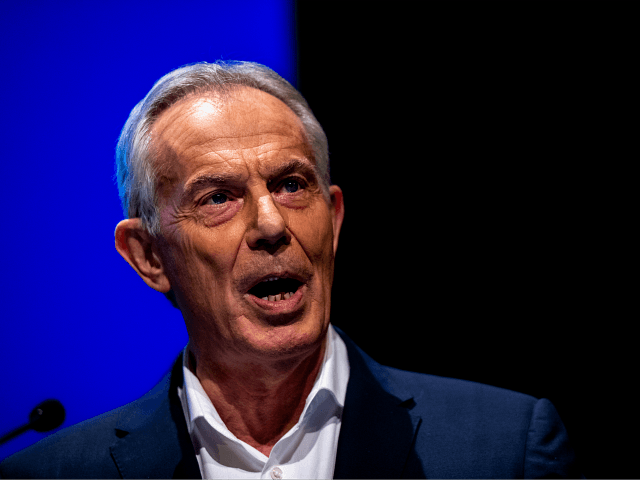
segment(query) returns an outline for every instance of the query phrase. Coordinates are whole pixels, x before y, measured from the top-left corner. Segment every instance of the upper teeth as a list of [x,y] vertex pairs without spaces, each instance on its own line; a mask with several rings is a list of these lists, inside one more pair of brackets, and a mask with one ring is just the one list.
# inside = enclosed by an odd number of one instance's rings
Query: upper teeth
[[[261,298],[264,300],[272,301],[276,301],[285,300],[293,296],[294,292],[288,292],[284,293],[280,293],[276,295],[271,295],[263,297]],[[265,282],[273,281],[281,279],[280,278],[280,277],[269,277],[262,281]]]
[[282,294],[282,293],[275,295],[271,295],[263,297],[262,296],[262,300],[275,301],[285,300],[291,298],[289,297],[293,296],[293,292],[289,292]]

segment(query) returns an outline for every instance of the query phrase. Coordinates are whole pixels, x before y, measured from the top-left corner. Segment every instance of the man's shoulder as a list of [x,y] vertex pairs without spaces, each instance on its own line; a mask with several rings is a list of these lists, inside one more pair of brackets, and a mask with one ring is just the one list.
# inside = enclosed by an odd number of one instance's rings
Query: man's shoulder
[[411,404],[413,414],[422,416],[423,420],[430,422],[434,427],[441,424],[450,428],[458,425],[467,434],[476,429],[487,434],[492,431],[497,435],[503,435],[513,431],[526,432],[535,408],[539,402],[550,403],[546,400],[540,400],[532,396],[503,388],[472,381],[403,370],[378,364],[371,368],[372,373],[385,390],[402,400]]
[[[411,447],[406,466],[407,476],[441,478],[518,478],[524,472],[532,477],[543,476],[548,472],[569,472],[574,468],[574,455],[568,444],[565,429],[550,401],[506,389],[470,381],[402,370],[382,365],[367,355],[348,337],[336,329],[341,334],[349,353],[350,376],[343,428],[348,427],[350,438],[358,438],[362,425],[372,418],[388,417],[387,422],[378,428],[382,435],[370,428],[366,434],[381,443],[391,436],[394,445],[411,438]],[[348,425],[349,415],[358,417],[360,425],[356,429]],[[375,449],[377,445],[369,443],[367,448]],[[367,412],[367,416],[358,414],[359,410]],[[352,407],[351,414],[347,411],[348,405]]]
[[[112,461],[108,461],[109,447],[116,439],[115,428],[119,424],[119,420],[130,406],[127,405],[61,430],[26,448],[5,459],[0,465],[0,476],[7,478],[50,478],[77,477],[92,478],[98,471],[103,472],[115,469],[114,476],[119,475]],[[77,465],[77,459],[91,459],[91,465]],[[76,472],[80,468],[78,475],[68,470],[72,465]]]
[[432,406],[439,403],[449,405],[456,404],[465,405],[470,403],[477,404],[498,402],[502,405],[506,403],[532,407],[538,401],[535,397],[508,389],[468,380],[446,377],[423,373],[403,370],[383,365],[379,365],[373,372],[377,379],[391,392],[398,392],[398,394],[412,394],[416,400],[423,400]]
[[513,435],[517,432],[521,437],[528,431],[530,422],[536,408],[554,408],[546,398],[541,400],[529,395],[503,388],[471,381],[407,371],[381,365],[373,373],[387,391],[400,398],[411,398],[412,414],[419,415],[436,430],[464,432],[465,436],[478,434],[486,438],[493,433],[494,437],[499,438],[504,435]]
[[156,409],[163,400],[163,391],[167,388],[167,376],[159,385],[142,397],[130,403],[63,429],[18,452],[0,462],[0,477],[9,478],[118,478],[120,475],[111,456],[110,449],[125,432],[118,428],[124,425],[130,426],[143,421],[146,414]]
[[471,404],[476,406],[487,405],[494,405],[498,406],[511,405],[531,410],[538,400],[532,396],[503,388],[467,380],[446,377],[412,371],[403,370],[378,363],[357,346],[343,331],[335,328],[344,340],[350,355],[350,360],[354,360],[355,354],[359,357],[357,361],[362,360],[368,372],[372,374],[376,381],[384,390],[400,399],[413,398],[418,409],[422,405],[427,405],[431,411],[438,406],[445,407],[450,411],[454,407],[464,408]]
[[414,425],[412,452],[406,465],[410,476],[433,478],[536,478],[540,476],[581,477],[575,468],[575,456],[568,442],[566,431],[555,409],[550,401],[510,390],[476,382],[402,370],[382,365],[372,359],[351,340],[337,329],[347,346],[355,390],[367,391],[367,395],[360,395],[358,400],[371,404],[367,411],[376,412],[376,399],[385,399],[380,407],[386,409],[401,407],[407,413],[406,425]]

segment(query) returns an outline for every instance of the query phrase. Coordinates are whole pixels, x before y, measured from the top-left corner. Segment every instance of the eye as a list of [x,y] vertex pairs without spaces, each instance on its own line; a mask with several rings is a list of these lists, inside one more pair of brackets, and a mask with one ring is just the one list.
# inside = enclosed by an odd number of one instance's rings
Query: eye
[[222,204],[226,202],[227,202],[228,198],[226,194],[222,193],[217,193],[208,198],[206,203],[210,202],[214,204]]
[[297,191],[301,188],[301,183],[296,180],[292,179],[288,179],[283,183],[283,187],[285,191],[289,193],[293,193]]

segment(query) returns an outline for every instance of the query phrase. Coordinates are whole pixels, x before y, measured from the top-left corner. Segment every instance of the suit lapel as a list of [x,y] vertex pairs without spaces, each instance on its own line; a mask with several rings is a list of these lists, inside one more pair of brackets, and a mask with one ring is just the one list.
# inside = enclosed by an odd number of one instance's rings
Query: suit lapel
[[350,365],[350,374],[338,446],[334,478],[400,478],[413,444],[413,440],[421,419],[410,411],[414,403],[410,394],[390,394],[372,372],[377,364],[363,353],[343,332],[336,328],[347,346]]
[[182,384],[182,355],[180,355],[172,370],[154,390],[140,399],[134,414],[122,420],[120,428],[116,429],[117,441],[111,448],[111,454],[123,478],[201,478],[199,467],[187,428],[186,422],[177,392],[177,387]]
[[[379,366],[368,357],[341,331],[335,328],[347,346],[350,368],[350,374],[339,439],[334,478],[400,478],[413,444],[413,440],[421,420],[419,416],[412,414],[411,408],[414,404],[410,393],[390,393],[373,373]],[[157,387],[142,398],[131,416],[123,419],[116,433],[118,439],[111,448],[111,454],[123,478],[202,478],[177,392],[177,387],[183,383],[181,354],[172,370]]]

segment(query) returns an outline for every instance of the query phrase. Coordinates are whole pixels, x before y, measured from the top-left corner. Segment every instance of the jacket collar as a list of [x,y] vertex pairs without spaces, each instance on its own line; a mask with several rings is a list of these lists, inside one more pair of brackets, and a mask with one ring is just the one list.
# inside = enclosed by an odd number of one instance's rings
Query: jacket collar
[[346,344],[350,363],[350,374],[339,439],[334,478],[400,478],[412,447],[414,437],[421,421],[420,416],[413,414],[411,410],[415,404],[412,394],[390,380],[383,368],[364,353],[340,329],[335,328]]
[[[350,373],[339,439],[334,478],[400,478],[413,444],[413,439],[422,419],[410,411],[415,404],[411,394],[389,380],[382,368],[354,344],[339,328],[335,329],[346,344],[350,367]],[[116,431],[117,440],[111,447],[111,455],[123,478],[202,478],[176,389],[183,384],[182,357],[181,352],[172,369],[154,389],[136,402],[136,408],[130,409],[130,414],[124,417]]]
[[136,408],[131,409],[132,414],[123,418],[115,432],[119,439],[111,447],[111,455],[123,478],[202,478],[196,456],[188,431],[181,404],[176,389],[183,383],[182,352],[178,357],[171,370],[153,390],[137,401]]

